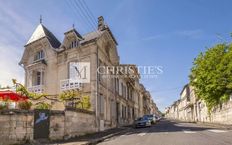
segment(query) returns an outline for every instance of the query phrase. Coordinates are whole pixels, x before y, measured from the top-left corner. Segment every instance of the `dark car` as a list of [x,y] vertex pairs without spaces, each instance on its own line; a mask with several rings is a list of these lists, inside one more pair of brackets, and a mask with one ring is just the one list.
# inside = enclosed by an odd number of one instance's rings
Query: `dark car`
[[155,124],[157,120],[156,116],[152,114],[150,115],[146,115],[142,116],[147,118],[152,122],[150,123]]
[[150,127],[151,125],[151,120],[150,122],[149,118],[145,117],[141,117],[137,119],[134,121],[134,126],[135,128],[140,127]]

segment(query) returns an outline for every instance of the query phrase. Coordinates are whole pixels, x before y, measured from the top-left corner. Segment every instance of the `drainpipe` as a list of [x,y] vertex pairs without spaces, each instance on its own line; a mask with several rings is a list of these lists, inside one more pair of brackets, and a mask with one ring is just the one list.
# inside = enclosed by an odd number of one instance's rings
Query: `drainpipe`
[[97,60],[96,59],[97,64],[96,75],[96,97],[95,102],[96,106],[95,104],[96,111],[95,109],[96,121],[97,130],[99,133],[100,129],[100,123],[99,120],[100,122],[99,118],[100,120],[99,115],[99,113],[100,109],[99,111],[100,107],[99,109],[98,106],[99,100],[98,102],[99,98],[99,76],[97,70],[99,66],[99,48],[97,43],[96,42],[97,46],[97,50],[96,54]]

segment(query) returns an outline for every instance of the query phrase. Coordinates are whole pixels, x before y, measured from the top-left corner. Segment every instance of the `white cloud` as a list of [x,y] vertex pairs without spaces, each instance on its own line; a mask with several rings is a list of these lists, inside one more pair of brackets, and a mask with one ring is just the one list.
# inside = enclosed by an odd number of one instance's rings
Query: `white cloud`
[[22,68],[18,65],[19,59],[21,56],[21,54],[19,52],[15,51],[15,48],[13,48],[7,45],[2,45],[1,41],[0,44],[0,64],[0,85],[4,85],[2,86],[8,85],[12,85],[12,78],[14,78],[18,80],[18,81],[23,83],[24,79],[23,80],[23,75],[24,73],[23,68]]
[[0,85],[6,86],[7,85],[12,85],[12,78],[14,78],[23,83],[24,81],[24,72],[23,68],[18,65],[18,63],[20,60],[24,49],[23,46],[27,38],[25,37],[29,35],[29,29],[31,32],[32,26],[32,24],[27,21],[25,17],[21,16],[17,11],[18,10],[10,8],[6,5],[0,5],[0,25],[1,25],[0,29],[1,33],[0,42]]

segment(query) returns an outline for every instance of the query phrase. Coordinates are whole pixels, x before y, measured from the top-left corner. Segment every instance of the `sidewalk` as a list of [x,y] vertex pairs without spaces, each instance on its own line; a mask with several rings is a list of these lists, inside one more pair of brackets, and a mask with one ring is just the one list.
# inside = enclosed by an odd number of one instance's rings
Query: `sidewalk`
[[202,122],[196,122],[196,124],[201,125],[202,125],[215,128],[228,130],[232,130],[232,125],[221,124],[217,123],[216,123]]
[[42,145],[40,144],[47,145],[89,145],[96,144],[112,137],[120,135],[125,133],[131,128],[129,127],[121,127],[117,128],[111,129],[105,131],[89,134],[82,136],[77,137],[68,139],[69,140],[53,141],[37,141],[33,143],[26,145]]
[[202,126],[210,127],[219,129],[232,130],[232,125],[222,124],[217,123],[203,122],[192,122],[180,120],[173,119],[169,119],[169,120],[183,123],[192,123]]

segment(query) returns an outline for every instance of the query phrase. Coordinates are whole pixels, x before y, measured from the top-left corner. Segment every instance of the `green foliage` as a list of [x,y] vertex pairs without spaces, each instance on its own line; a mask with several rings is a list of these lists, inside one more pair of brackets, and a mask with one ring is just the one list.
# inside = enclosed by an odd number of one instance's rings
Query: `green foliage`
[[82,96],[81,92],[78,90],[70,90],[62,92],[59,96],[59,99],[66,102],[69,101],[70,101],[74,102],[76,108],[83,109],[87,110],[90,109],[91,105],[90,102],[90,97],[88,96]]
[[[47,98],[45,97],[49,95],[43,94],[33,93],[28,91],[25,86],[19,83],[16,83],[18,82],[14,79],[12,79],[13,83],[16,87],[16,92],[24,96],[26,96],[30,99],[28,100],[38,100],[42,98]],[[52,106],[50,104],[43,102],[39,102],[41,103],[36,104],[35,108],[38,109],[50,109]],[[21,104],[21,106],[22,108],[20,109],[27,109],[29,108],[30,109],[32,105],[32,103],[30,102],[25,103],[27,102]]]
[[25,86],[19,83],[16,83],[18,82],[14,79],[12,80],[14,85],[16,85],[16,92],[24,96],[30,97],[28,98],[31,100],[37,100],[43,97],[44,97],[48,96],[46,94],[42,94],[34,93],[28,91]]
[[18,103],[19,108],[25,110],[30,110],[30,109],[32,105],[33,104],[29,101],[22,101]]
[[[60,99],[55,101],[60,101],[64,102],[71,101],[75,103],[76,108],[86,109],[87,110],[91,107],[90,100],[89,96],[82,96],[81,91],[77,90],[69,90],[61,93],[58,98],[58,99]],[[50,99],[46,97],[50,95],[42,94],[40,94],[29,92],[22,84],[18,83],[17,82],[14,78],[13,80],[13,84],[16,85],[16,92],[24,96],[30,97],[28,98],[31,100],[38,100],[42,98],[43,98]],[[36,109],[50,109],[52,106],[50,104],[43,102],[39,102],[41,103],[36,104]],[[21,105],[25,105],[27,104],[23,104]],[[55,100],[54,98],[53,100]],[[28,103],[27,105],[29,105]]]
[[88,96],[82,96],[81,100],[79,102],[76,106],[76,108],[85,109],[86,110],[90,109],[91,105],[90,101],[90,97]]
[[6,103],[1,103],[0,106],[0,110],[8,109],[7,108],[7,107]]
[[51,109],[52,106],[50,104],[43,102],[41,102],[37,104],[36,105],[35,109],[42,109],[47,110]]
[[220,44],[217,45],[209,49],[204,53],[200,53],[196,59],[194,60],[194,64],[191,70],[190,80],[190,84],[195,88],[196,95],[201,99],[205,101],[209,111],[210,112],[214,106],[218,105],[221,103],[228,101],[229,97],[232,92],[232,45]]
[[65,101],[71,100],[80,99],[81,94],[80,91],[72,90],[67,90],[69,91],[65,91],[60,94],[59,97],[60,100]]

